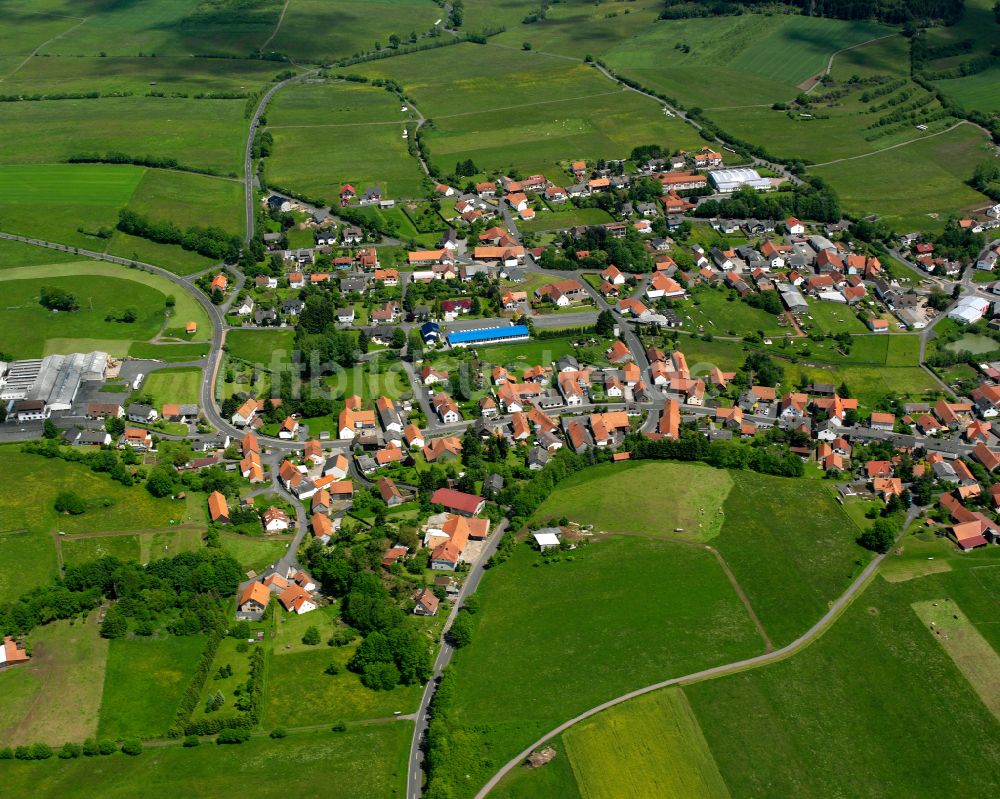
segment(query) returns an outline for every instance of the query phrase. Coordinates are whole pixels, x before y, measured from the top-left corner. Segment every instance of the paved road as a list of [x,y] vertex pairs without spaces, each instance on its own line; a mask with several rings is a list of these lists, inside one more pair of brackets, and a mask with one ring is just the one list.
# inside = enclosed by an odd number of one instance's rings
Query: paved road
[[318,74],[319,70],[313,69],[272,85],[261,99],[252,117],[246,141],[244,164],[244,174],[246,213],[246,227],[245,238],[248,243],[254,237],[254,221],[255,217],[254,198],[254,186],[255,174],[252,170],[252,145],[260,122],[260,118],[274,94],[282,88],[305,77]]
[[[502,767],[476,794],[476,799],[483,799],[513,769],[520,765],[536,749],[574,725],[603,711],[627,701],[669,686],[688,684],[770,664],[792,655],[808,646],[828,629],[840,614],[863,590],[886,556],[881,554],[874,558],[821,618],[805,633],[790,644],[771,652],[662,681],[627,693],[594,707],[565,722],[538,739]],[[908,511],[902,530],[906,529],[919,512],[919,508],[915,506]]]
[[477,590],[485,569],[485,564],[494,553],[507,528],[508,519],[504,518],[497,525],[484,547],[479,557],[470,570],[443,628],[439,653],[435,661],[433,678],[426,684],[415,719],[415,726],[408,763],[407,790],[407,797],[415,799],[421,796],[423,774],[422,767],[423,757],[422,746],[428,725],[427,712],[437,687],[437,682],[446,666],[450,663],[455,649],[444,639],[465,600]]

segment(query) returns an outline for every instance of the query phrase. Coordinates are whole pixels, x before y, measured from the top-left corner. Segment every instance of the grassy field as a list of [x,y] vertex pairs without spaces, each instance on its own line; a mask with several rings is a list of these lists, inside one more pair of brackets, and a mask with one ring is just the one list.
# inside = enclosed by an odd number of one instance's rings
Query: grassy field
[[108,799],[131,799],[137,795],[173,796],[195,794],[222,796],[251,784],[254,795],[263,799],[283,799],[292,792],[301,799],[353,799],[359,796],[401,796],[405,786],[407,756],[413,728],[412,722],[403,721],[385,724],[353,726],[341,734],[324,730],[294,735],[281,740],[258,737],[240,746],[218,746],[207,744],[191,749],[174,746],[146,750],[139,758],[120,755],[102,759],[99,765],[90,759],[37,762],[4,761],[0,769],[5,789],[45,799],[89,799],[97,794]]
[[38,628],[31,633],[32,659],[26,664],[0,674],[0,746],[13,746],[38,742],[60,745],[67,741],[80,741],[96,733],[106,663],[108,655],[108,641],[98,635],[96,614],[92,614],[88,623],[59,621]]
[[574,726],[562,736],[583,799],[612,799],[625,795],[639,799],[673,796],[700,797],[707,799],[728,799],[729,794],[689,705],[681,689],[669,689],[632,700]]
[[1000,67],[994,66],[982,72],[958,78],[936,81],[935,85],[957,102],[964,108],[977,110],[987,113],[994,113],[1000,110],[1000,97],[995,89],[1000,81]]
[[[118,56],[105,58],[51,57],[33,58],[3,81],[4,93],[50,94],[69,91],[80,92],[98,91],[105,94],[131,92],[139,95],[154,91],[169,94],[227,93],[252,90],[265,86],[280,70],[279,65],[260,61],[198,58],[175,56],[148,58]],[[218,101],[206,100],[195,101],[208,104]]]
[[[720,510],[733,485],[733,480],[726,471],[702,465],[664,462],[635,462],[623,464],[605,464],[585,470],[562,482],[534,514],[537,524],[565,516],[582,524],[594,525],[594,530],[681,538],[697,541],[707,541],[718,535],[723,521]],[[684,533],[676,533],[675,528],[683,528]]]
[[[989,55],[1000,43],[1000,33],[994,17],[993,4],[987,0],[967,0],[958,23],[949,27],[933,27],[926,33],[928,44],[933,46],[971,40],[974,44],[971,52],[929,63],[930,70],[951,68],[975,58]],[[1000,76],[1000,69],[995,65],[984,71],[959,78],[935,81],[935,85],[965,108],[991,113],[1000,110],[1000,99],[996,91],[997,81]]]
[[387,197],[417,197],[421,195],[422,174],[416,159],[409,155],[402,131],[408,128],[412,132],[415,123],[412,113],[401,113],[398,98],[381,88],[342,82],[292,86],[277,96],[268,113],[268,128],[274,137],[273,155],[267,160],[268,177],[277,185],[334,203],[340,186],[350,181],[359,191],[378,184]]
[[280,29],[270,45],[271,49],[292,55],[296,59],[307,62],[326,63],[372,49],[375,42],[380,42],[383,47],[388,46],[388,36],[394,33],[405,39],[410,32],[423,33],[431,29],[434,22],[443,16],[441,10],[421,0],[335,0],[303,0],[289,5]]
[[52,249],[30,245],[4,239],[0,239],[0,269],[16,268],[77,260],[78,256]]
[[[50,532],[60,530],[70,533],[145,530],[169,527],[171,522],[205,523],[201,500],[192,495],[188,504],[153,497],[140,486],[127,488],[78,464],[21,453],[17,445],[0,445],[0,459],[8,479],[0,489],[0,519],[6,531],[23,531],[15,534],[4,532],[0,537],[0,600],[12,600],[31,587],[47,583],[56,573],[56,555]],[[78,516],[58,515],[52,506],[53,497],[61,490],[73,490],[92,506],[88,511]]]
[[[265,728],[291,724],[291,717],[302,708],[308,708],[308,722],[317,724],[390,717],[397,711],[404,713],[416,712],[424,686],[418,685],[396,687],[391,691],[373,691],[361,685],[358,675],[346,670],[346,665],[357,646],[330,648],[324,641],[318,646],[286,654],[277,651],[271,665],[263,722]],[[339,675],[328,675],[323,672],[332,663],[337,663],[342,669]]]
[[580,548],[555,564],[539,565],[540,557],[527,543],[519,545],[508,562],[488,572],[480,588],[482,610],[474,616],[473,644],[455,653],[455,701],[449,715],[461,732],[452,737],[453,760],[461,771],[451,781],[469,794],[499,766],[541,733],[590,706],[641,685],[759,652],[762,646],[750,620],[714,557],[701,548],[632,537],[616,537]]
[[202,371],[197,368],[185,368],[163,369],[155,371],[149,374],[143,387],[143,391],[152,395],[158,407],[166,403],[176,403],[180,404],[191,403],[198,404],[200,397],[200,390]]
[[168,220],[183,228],[191,226],[210,226],[219,227],[231,233],[242,233],[245,227],[244,185],[234,180],[182,172],[154,169],[147,169],[128,204],[130,209],[156,220]]
[[867,157],[813,168],[816,174],[828,181],[837,192],[845,212],[876,213],[885,221],[898,230],[941,228],[947,216],[986,204],[986,198],[963,183],[970,177],[975,164],[984,158],[988,149],[983,133],[968,125],[962,125],[951,132]]
[[[0,154],[0,164],[61,162],[76,154],[117,152],[175,158],[183,165],[216,170],[223,174],[241,174],[245,122],[243,118],[245,100],[196,101],[192,100],[136,97],[117,97],[91,100],[65,100],[57,102],[25,102],[5,104],[4,128],[9,144]],[[45,131],[45,136],[37,136],[39,130]]]
[[[621,43],[606,54],[605,59],[613,68],[688,105],[706,108],[786,100],[795,95],[797,85],[824,69],[830,55],[836,50],[891,33],[891,28],[864,22],[847,22],[816,17],[747,15],[742,16],[698,18],[657,22],[635,37]],[[688,53],[679,49],[687,45]]]
[[0,165],[0,228],[6,232],[35,236],[49,241],[82,246],[89,249],[102,250],[105,241],[94,235],[100,228],[111,230],[117,222],[118,210],[128,203],[146,171],[142,168],[122,165],[75,164]]
[[124,535],[106,536],[88,538],[67,538],[60,543],[64,561],[68,565],[79,565],[99,558],[112,556],[123,560],[140,561],[141,551],[138,534],[128,534]]
[[539,171],[560,184],[570,180],[557,162],[573,158],[626,157],[633,146],[651,141],[665,142],[671,147],[690,147],[700,141],[691,127],[663,115],[656,103],[621,89],[590,67],[542,54],[490,48],[489,58],[480,58],[475,44],[464,45],[362,65],[352,68],[373,77],[390,77],[402,83],[426,117],[434,121],[425,131],[433,161],[445,172],[453,170],[456,161],[471,158],[480,169],[497,170],[516,168],[526,172]]
[[534,220],[518,223],[518,229],[523,232],[539,232],[557,230],[579,225],[586,225],[601,224],[612,221],[612,217],[604,210],[597,208],[581,208],[577,209],[556,210],[539,214]]
[[208,258],[190,250],[183,249],[180,245],[162,244],[124,233],[116,229],[107,244],[106,253],[113,255],[155,265],[179,275],[187,275],[199,272],[218,264],[218,261]]
[[787,332],[790,328],[778,324],[778,318],[761,309],[755,308],[734,298],[730,292],[711,289],[702,289],[692,295],[692,299],[681,303],[677,311],[688,329],[720,335],[743,335],[761,330],[766,335],[772,336]]
[[223,534],[221,540],[223,549],[237,560],[245,570],[261,570],[275,561],[287,550],[287,541],[255,538],[236,535],[227,535]]
[[[538,11],[538,4],[524,0],[490,4],[489,24],[496,26],[502,19],[508,28],[505,32],[491,39],[491,43],[520,47],[526,41],[530,42],[534,51],[567,55],[582,59],[587,54],[597,57],[618,44],[629,40],[655,23],[663,6],[655,0],[640,0],[624,5],[613,0],[571,0],[549,6],[545,18],[529,26],[519,24],[524,16]],[[476,6],[482,4],[473,0],[466,4],[466,17],[474,22],[479,15]]]
[[[480,169],[492,172],[518,170],[524,173],[542,173],[557,183],[570,182],[559,164],[567,159],[567,152],[591,162],[603,158],[626,158],[634,147],[649,141],[665,142],[671,148],[692,148],[700,141],[692,128],[676,119],[664,116],[657,104],[634,93],[618,90],[607,81],[594,85],[595,78],[585,73],[574,73],[577,84],[566,81],[569,98],[549,101],[535,100],[519,103],[506,101],[504,90],[498,86],[495,93],[496,108],[482,112],[464,112],[434,116],[434,126],[426,134],[433,162],[444,171],[452,170],[457,161],[471,159]],[[517,111],[524,106],[530,117],[524,118]],[[558,83],[563,81],[559,74],[550,76]],[[520,75],[511,75],[510,80],[520,80]]]
[[566,754],[566,745],[562,736],[557,736],[548,743],[557,750],[557,756],[543,768],[533,769],[523,767],[512,770],[489,795],[495,799],[583,799],[570,762]]
[[[13,600],[26,590],[46,582],[57,574],[58,567],[55,549],[51,538],[40,531],[22,530],[0,533],[0,599]],[[0,497],[0,505],[6,505]]]
[[[165,318],[165,296],[155,289],[126,279],[127,273],[123,273],[121,278],[90,276],[74,276],[8,280],[12,270],[3,272],[2,288],[5,306],[0,313],[0,348],[18,357],[37,357],[59,351],[60,346],[48,347],[49,339],[95,339],[108,342],[111,354],[125,355],[132,341],[151,339],[160,330]],[[77,298],[80,309],[72,312],[53,312],[42,306],[38,300],[41,290],[46,287],[53,287],[67,291]],[[127,308],[135,308],[138,312],[137,321],[130,323],[104,320],[108,313],[120,313]],[[78,347],[71,346],[66,351],[79,351]],[[30,337],[23,334],[26,330],[34,331]]]
[[207,354],[209,346],[207,343],[195,343],[191,344],[179,343],[169,343],[159,344],[139,342],[132,344],[128,353],[130,357],[156,359],[168,362],[182,362],[194,360],[203,357]]
[[225,339],[228,353],[233,357],[261,365],[266,368],[270,367],[277,356],[281,362],[287,362],[294,347],[293,334],[291,330],[230,330]]
[[[989,794],[1000,766],[1000,755],[992,744],[1000,733],[1000,726],[911,608],[912,601],[951,595],[985,635],[995,617],[995,603],[968,573],[950,572],[894,585],[877,579],[817,642],[788,659],[762,668],[684,688],[726,783],[734,796],[794,796],[798,797],[873,796],[965,797]],[[947,758],[928,757],[929,752],[948,752]]]
[[723,506],[725,518],[721,533],[712,543],[723,555],[748,596],[750,602],[775,645],[780,646],[789,642],[821,617],[829,602],[839,595],[871,555],[854,543],[860,531],[834,500],[831,486],[827,483],[774,477],[746,472],[732,472],[734,485]]
[[846,81],[854,77],[866,78],[877,76],[906,77],[909,73],[909,42],[904,36],[892,36],[874,41],[838,54],[834,59],[830,75],[837,81]]
[[992,714],[1000,720],[1000,657],[955,603],[947,598],[935,600],[924,600],[913,604],[914,611],[940,644]]
[[[93,319],[85,300],[94,296],[101,300],[102,295],[92,295],[91,283],[107,288],[106,278],[116,283],[126,283],[124,295],[108,295],[104,298],[110,311],[113,296],[116,309],[120,310],[128,306],[120,297],[144,296],[153,297],[147,291],[159,292],[160,298],[154,301],[157,306],[164,309],[167,297],[174,297],[174,310],[167,322],[167,328],[182,327],[190,321],[199,325],[195,340],[208,340],[212,329],[206,310],[193,296],[179,289],[167,279],[150,273],[113,264],[80,261],[73,263],[50,264],[43,266],[14,268],[0,271],[0,280],[19,281],[25,279],[36,281],[57,283],[64,279],[83,280],[87,290],[79,294],[81,309],[73,314],[86,314],[96,330],[109,328],[121,335],[113,326],[130,327],[127,323],[103,321],[103,315]],[[78,352],[80,345],[74,342],[72,337],[53,335],[46,345],[50,352]],[[47,318],[44,325],[57,325],[55,332],[77,325],[80,329],[71,331],[79,335],[86,328],[72,319]],[[136,357],[135,352],[156,352],[157,346],[136,341],[127,350]],[[198,357],[194,354],[200,345],[180,344],[177,348],[187,347],[185,358]],[[33,308],[7,308],[1,312],[38,314]],[[141,321],[143,311],[152,314],[151,310],[139,308]],[[18,346],[27,346],[30,342],[21,342]],[[182,352],[173,348],[170,352]],[[38,305],[40,312],[46,310]]]
[[[280,0],[263,0],[246,7],[232,3],[219,3],[208,6],[196,0],[154,0],[139,5],[115,3],[95,3],[87,22],[46,45],[44,52],[50,55],[95,56],[106,52],[109,56],[219,54],[246,56],[263,44],[276,25],[281,9]],[[81,7],[67,4],[62,0],[46,0],[45,6],[54,12],[79,14],[90,6]],[[234,13],[233,8],[240,8],[238,15]]]
[[163,738],[173,720],[177,705],[199,661],[206,639],[196,636],[171,636],[161,639],[118,639],[111,642],[107,662],[97,735],[103,738],[121,738],[135,736],[146,738]]

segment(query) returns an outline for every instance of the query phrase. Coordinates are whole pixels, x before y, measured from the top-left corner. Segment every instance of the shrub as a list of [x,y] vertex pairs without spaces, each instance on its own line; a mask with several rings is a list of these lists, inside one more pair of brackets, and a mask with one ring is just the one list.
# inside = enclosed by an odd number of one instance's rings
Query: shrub
[[187,748],[191,748],[196,747],[200,745],[200,738],[195,735],[186,736],[183,742],[183,746]]
[[226,728],[220,731],[216,739],[216,744],[240,744],[250,739],[250,732],[245,729]]
[[70,759],[79,758],[84,748],[79,744],[68,742],[64,744],[59,753],[59,757],[62,759]]
[[117,748],[113,740],[103,739],[98,743],[98,750],[101,755],[112,755],[116,750]]
[[121,750],[125,755],[136,756],[141,754],[143,749],[141,742],[138,738],[129,738],[122,743]]
[[325,672],[328,675],[337,675],[341,673],[341,669],[340,665],[334,662],[335,663],[331,663],[326,667]]
[[314,626],[310,626],[306,631],[302,638],[302,643],[306,645],[312,646],[319,645],[321,638],[320,633],[318,628]]
[[270,732],[270,737],[273,739],[281,739],[287,737],[287,731],[282,727],[278,727]]
[[332,726],[331,730],[334,732],[345,732],[347,728],[346,722],[342,721],[338,721]]
[[38,760],[43,760],[52,757],[53,751],[51,747],[44,743],[36,743],[30,746],[31,759]]
[[14,758],[14,754],[13,750],[9,747],[0,748],[0,760],[9,760]]
[[83,498],[71,491],[62,491],[57,494],[54,504],[55,510],[61,513],[68,513],[72,515],[78,515],[86,512],[86,504]]

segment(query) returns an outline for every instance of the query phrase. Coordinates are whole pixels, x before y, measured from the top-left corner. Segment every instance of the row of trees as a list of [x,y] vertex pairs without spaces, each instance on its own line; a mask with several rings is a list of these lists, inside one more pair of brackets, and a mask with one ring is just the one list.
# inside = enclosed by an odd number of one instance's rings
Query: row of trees
[[154,221],[130,209],[120,209],[117,228],[123,232],[159,243],[180,245],[184,249],[194,251],[207,257],[218,260],[235,260],[240,254],[242,241],[239,235],[231,234],[220,228],[191,226],[183,230],[170,221]]

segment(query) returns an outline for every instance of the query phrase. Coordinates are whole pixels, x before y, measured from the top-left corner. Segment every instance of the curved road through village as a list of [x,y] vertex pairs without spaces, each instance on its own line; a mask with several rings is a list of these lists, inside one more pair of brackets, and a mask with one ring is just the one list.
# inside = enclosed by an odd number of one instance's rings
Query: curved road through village
[[[235,278],[228,302],[216,307],[193,282],[199,275],[179,276],[161,267],[128,259],[0,231],[0,238],[62,251],[155,273],[193,295],[207,312],[212,323],[212,334],[200,389],[201,406],[207,419],[219,431],[238,438],[244,433],[222,416],[214,393],[227,330],[225,311],[245,282],[245,276],[235,265],[221,265]],[[870,563],[816,624],[791,644],[765,654],[659,682],[628,693],[590,709],[547,733],[501,768],[476,796],[483,797],[510,771],[539,746],[580,721],[630,699],[672,685],[681,685],[770,664],[805,648],[822,634],[861,591],[886,556],[878,555]],[[454,651],[442,635],[441,646],[434,668],[434,678],[426,684],[416,716],[407,772],[407,799],[419,798],[422,788],[422,745],[427,726],[427,712],[442,671],[449,662]],[[261,98],[250,121],[245,147],[244,168],[246,222],[245,237],[248,242],[254,237],[256,176],[253,161],[253,142],[267,105],[279,89],[319,72],[314,68],[272,85]],[[648,414],[642,430],[653,430],[664,399],[649,379],[651,369],[640,340],[629,323],[587,281],[581,281],[599,309],[611,311],[620,328],[622,337],[653,391],[653,401],[637,404]],[[303,443],[262,436],[270,451],[268,458],[274,487],[296,507],[298,518],[296,534],[278,567],[291,565],[306,531],[304,506],[285,491],[276,478],[277,466],[284,454],[301,450]],[[470,573],[444,627],[446,633],[465,599],[477,589],[485,564],[501,539],[507,522],[503,520],[491,536]],[[405,364],[415,396],[427,416],[429,433],[461,432],[471,421],[446,426],[439,424],[427,406],[424,389],[410,364]],[[685,415],[712,414],[712,409],[698,406],[681,406]],[[590,325],[597,311],[577,313],[572,321]],[[976,287],[967,279],[960,282],[962,295],[977,294]],[[924,351],[932,325],[921,334],[920,362],[923,367]],[[324,444],[334,448],[349,449],[350,442],[335,440]],[[660,99],[632,87],[624,87],[663,105]],[[697,123],[675,108],[677,116],[696,127]],[[622,83],[614,75],[595,65],[606,78]],[[527,271],[544,271],[528,259]],[[557,321],[563,324],[571,321],[569,315],[562,315]],[[562,276],[580,277],[579,270]],[[585,406],[575,410],[582,413],[590,409]],[[546,323],[535,320],[540,328]],[[911,509],[908,523],[916,510]]]

